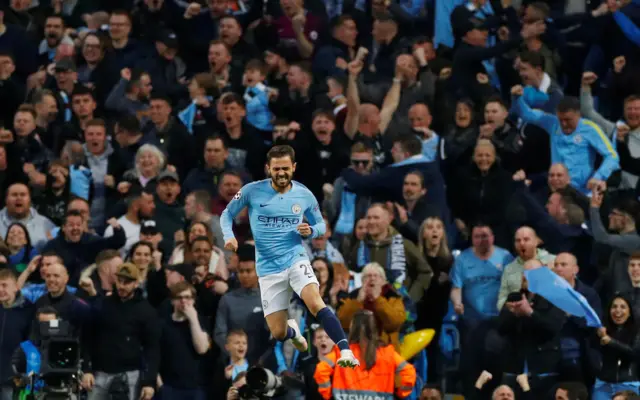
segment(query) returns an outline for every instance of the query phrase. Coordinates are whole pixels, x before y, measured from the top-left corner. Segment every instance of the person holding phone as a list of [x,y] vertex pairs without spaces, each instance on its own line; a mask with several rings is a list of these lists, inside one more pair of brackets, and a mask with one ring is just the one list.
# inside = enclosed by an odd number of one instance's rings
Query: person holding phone
[[[529,291],[525,275],[523,275],[521,291],[510,293],[500,313],[498,321],[498,331],[503,337],[505,347],[501,353],[503,362],[503,382],[513,384],[519,375],[528,372],[530,388],[535,398],[542,398],[557,383],[561,353],[557,350],[560,345],[560,333],[566,319],[565,313],[542,297]],[[525,263],[524,270],[543,268],[540,261],[534,259]]]

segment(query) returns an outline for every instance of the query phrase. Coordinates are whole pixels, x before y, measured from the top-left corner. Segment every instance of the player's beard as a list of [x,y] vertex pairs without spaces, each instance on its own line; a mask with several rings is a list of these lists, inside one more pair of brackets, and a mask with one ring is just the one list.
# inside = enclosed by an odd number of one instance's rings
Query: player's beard
[[279,174],[275,176],[272,175],[272,181],[274,185],[275,186],[281,188],[285,188],[289,186],[291,182],[291,176],[287,174]]

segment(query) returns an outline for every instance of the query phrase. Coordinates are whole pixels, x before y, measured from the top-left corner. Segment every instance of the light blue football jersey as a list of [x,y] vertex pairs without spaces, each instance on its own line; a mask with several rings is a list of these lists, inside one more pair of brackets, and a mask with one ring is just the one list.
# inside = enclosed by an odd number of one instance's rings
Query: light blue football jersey
[[312,238],[322,236],[327,230],[315,196],[301,183],[292,180],[292,188],[283,194],[278,192],[271,186],[271,178],[247,184],[237,193],[221,215],[220,221],[225,242],[234,237],[232,229],[233,220],[243,208],[248,207],[248,211],[251,229],[256,246],[256,272],[259,277],[277,273],[287,269],[300,260],[309,259],[303,244],[303,239],[296,227],[302,223],[305,217],[312,228]]

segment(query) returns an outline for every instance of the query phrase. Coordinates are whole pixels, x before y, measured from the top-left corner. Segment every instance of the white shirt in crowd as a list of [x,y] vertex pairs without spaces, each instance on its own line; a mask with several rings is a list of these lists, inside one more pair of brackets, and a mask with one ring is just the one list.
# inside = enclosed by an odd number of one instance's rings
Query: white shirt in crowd
[[[120,250],[121,257],[125,259],[133,245],[139,241],[141,226],[140,224],[134,223],[127,219],[125,214],[117,220],[120,225],[124,230],[126,237],[126,242],[124,246]],[[113,236],[113,228],[110,226],[108,226],[104,234],[105,238]]]

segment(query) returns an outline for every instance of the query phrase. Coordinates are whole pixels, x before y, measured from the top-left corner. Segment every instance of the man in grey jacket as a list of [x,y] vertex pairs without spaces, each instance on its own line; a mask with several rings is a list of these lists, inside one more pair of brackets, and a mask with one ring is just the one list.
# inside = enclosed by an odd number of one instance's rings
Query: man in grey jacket
[[609,233],[601,221],[600,210],[603,199],[603,193],[597,190],[592,193],[590,212],[590,218],[592,234],[595,241],[608,246],[613,250],[611,254],[608,267],[595,284],[595,288],[605,303],[613,293],[630,291],[632,287],[628,272],[628,263],[630,255],[640,248],[640,237],[637,232],[636,225],[636,219],[640,209],[635,199],[624,199],[620,201],[613,207],[609,216],[609,231],[616,233]]
[[48,240],[47,233],[55,228],[55,224],[45,216],[41,215],[32,207],[30,191],[26,184],[16,183],[8,187],[6,194],[5,207],[0,212],[0,237],[4,238],[10,225],[17,222],[21,223],[26,227],[29,234],[32,246],[40,250]]
[[640,98],[637,96],[631,96],[625,99],[624,104],[624,116],[623,120],[616,122],[610,121],[605,118],[595,110],[593,97],[591,91],[591,85],[597,80],[597,76],[592,72],[584,72],[582,79],[582,86],[580,96],[581,111],[584,117],[591,120],[600,126],[611,141],[617,140],[617,145],[616,149],[620,157],[620,165],[622,172],[622,179],[619,189],[636,189],[640,173],[640,117],[637,110],[640,105]]

